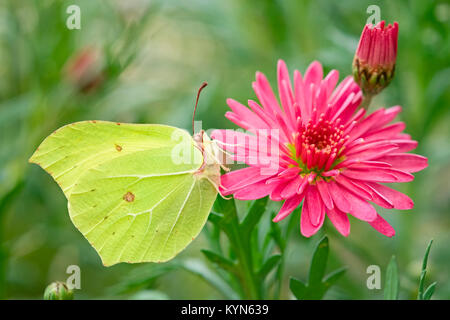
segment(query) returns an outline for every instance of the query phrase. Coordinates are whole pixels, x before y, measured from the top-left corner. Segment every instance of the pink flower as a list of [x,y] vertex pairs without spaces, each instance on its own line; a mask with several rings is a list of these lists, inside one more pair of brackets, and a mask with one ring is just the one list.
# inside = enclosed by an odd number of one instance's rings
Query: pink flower
[[405,210],[413,208],[413,201],[407,196],[380,183],[407,182],[413,180],[412,172],[420,171],[427,166],[427,159],[423,156],[406,153],[418,145],[408,134],[402,133],[405,127],[403,122],[390,123],[402,109],[398,106],[387,109],[382,108],[368,115],[364,109],[356,110],[361,102],[362,94],[358,86],[351,77],[347,77],[336,87],[339,73],[334,69],[324,78],[321,64],[317,61],[310,64],[303,78],[299,71],[294,71],[294,81],[292,85],[285,62],[280,60],[278,64],[278,87],[281,107],[264,74],[257,72],[253,88],[262,106],[253,100],[248,101],[249,108],[232,99],[226,101],[233,112],[227,112],[226,117],[234,123],[251,132],[242,132],[231,130],[215,130],[211,135],[228,152],[233,153],[233,160],[246,162],[248,167],[221,176],[222,194],[227,195],[233,194],[236,199],[247,200],[257,199],[269,195],[273,201],[285,201],[273,222],[278,222],[285,218],[303,202],[301,217],[301,233],[307,237],[314,235],[323,225],[326,215],[339,232],[346,237],[350,231],[349,214],[368,223],[379,232],[390,237],[396,232],[376,211],[369,201],[382,207]]
[[398,33],[398,23],[396,22],[385,27],[385,22],[382,21],[375,26],[369,24],[364,27],[355,55],[353,63],[353,73],[355,80],[360,86],[365,93],[372,94],[377,94],[388,85],[394,76],[397,53]]

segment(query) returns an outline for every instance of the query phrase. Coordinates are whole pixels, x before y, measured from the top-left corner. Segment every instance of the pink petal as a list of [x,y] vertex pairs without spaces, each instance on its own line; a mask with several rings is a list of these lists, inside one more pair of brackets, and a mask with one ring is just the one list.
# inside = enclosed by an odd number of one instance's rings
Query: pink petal
[[372,127],[372,131],[374,129],[380,128],[386,125],[395,119],[395,118],[402,110],[401,106],[395,106],[385,110],[383,119],[382,119]]
[[412,200],[406,195],[398,191],[377,183],[367,182],[365,183],[370,186],[385,198],[393,204],[395,209],[404,210],[408,210],[413,208],[414,204]]
[[372,200],[372,196],[370,192],[366,191],[365,189],[354,183],[352,179],[349,179],[342,175],[341,175],[336,178],[336,182],[348,190],[352,192],[365,200],[369,200],[368,201]]
[[227,99],[227,103],[229,106],[237,116],[243,119],[250,125],[254,128],[257,129],[268,128],[267,124],[263,121],[250,110],[250,109],[236,101],[232,99]]
[[286,116],[289,120],[288,122],[291,126],[292,130],[295,128],[296,118],[293,103],[294,105],[294,99],[292,91],[292,87],[287,67],[283,60],[278,60],[278,67],[277,71],[278,75],[278,85],[279,93],[281,104],[285,112]]
[[394,151],[397,153],[406,152],[407,152],[412,150],[416,148],[418,144],[418,142],[413,140],[407,139],[394,139],[390,141],[398,146],[398,149]]
[[[376,159],[385,154],[391,153],[393,151],[398,151],[398,146],[395,144],[385,144],[387,145],[383,145],[376,147],[364,150],[361,151],[348,156],[346,161],[355,160],[363,161]],[[344,153],[345,155],[345,151],[344,149]]]
[[311,223],[310,218],[309,206],[305,203],[304,202],[302,209],[300,225],[301,232],[303,236],[308,237],[310,237],[316,233],[321,227],[323,223],[323,219],[315,226]]
[[272,192],[275,187],[275,185],[270,185],[265,183],[265,181],[261,181],[250,185],[249,185],[240,189],[234,193],[234,198],[240,200],[253,200],[262,198],[268,195]]
[[240,117],[236,114],[232,112],[226,112],[225,115],[226,118],[240,127],[244,129],[248,129],[252,128],[252,125],[251,125],[244,120],[244,119]]
[[308,205],[308,210],[310,219],[309,219],[312,225],[317,226],[325,215],[325,207],[322,201],[319,193],[315,185],[310,185],[306,193],[305,200],[305,205]]
[[336,70],[331,70],[327,75],[324,80],[323,80],[326,91],[327,98],[328,97],[332,94],[332,93],[334,89],[335,88],[339,78],[339,72]]
[[379,193],[374,189],[370,186],[365,183],[360,181],[358,182],[353,181],[353,182],[371,194],[371,201],[380,206],[384,208],[391,209],[394,207],[393,203],[391,202],[381,194]]
[[359,122],[350,133],[350,136],[349,141],[352,141],[362,136],[367,132],[375,125],[380,121],[384,115],[384,109],[378,109],[378,110],[374,112]]
[[389,141],[387,141],[381,140],[383,141],[366,142],[365,139],[361,139],[359,143],[355,144],[353,142],[352,146],[348,146],[348,148],[345,153],[349,158],[352,155],[367,151],[377,150],[382,149],[388,149],[388,148],[396,146]]
[[328,190],[328,186],[326,181],[322,180],[318,180],[317,183],[317,188],[320,194],[322,200],[327,209],[333,209],[334,207],[333,201],[331,196]]
[[283,183],[280,183],[276,184],[274,189],[273,190],[270,194],[270,199],[273,201],[279,201],[283,200],[283,196],[282,198],[281,193],[285,188],[287,184],[282,182]]
[[350,223],[347,214],[342,212],[337,208],[333,208],[335,209],[328,209],[327,211],[327,215],[330,220],[338,231],[344,236],[348,236],[350,232]]
[[350,203],[351,207],[350,211],[343,211],[353,215],[358,219],[365,221],[372,221],[376,218],[377,214],[375,208],[366,201],[361,198],[353,193],[340,186],[337,183],[336,185],[341,191],[342,196]]
[[298,176],[291,180],[283,190],[281,193],[281,197],[285,199],[291,198],[292,197],[297,194],[297,191],[304,179],[299,175],[296,175]]
[[305,124],[309,121],[310,117],[310,110],[306,108],[305,93],[305,86],[301,74],[298,70],[294,70],[294,83],[295,97],[298,107],[300,111],[301,119],[302,123]]
[[265,181],[268,177],[260,174],[260,167],[248,167],[246,168],[230,172],[221,176],[221,185],[223,190],[222,194],[227,195],[231,194],[242,188],[264,180]]
[[304,80],[305,85],[309,86],[311,83],[315,85],[319,85],[323,77],[323,72],[322,65],[317,61],[313,61],[306,70]]
[[387,183],[400,182],[410,182],[415,178],[410,174],[402,171],[389,168],[379,168],[357,169],[353,169],[349,168],[342,172],[343,175],[350,178],[358,180],[377,182]]
[[329,192],[332,198],[335,205],[335,207],[339,208],[340,210],[346,213],[350,212],[352,207],[351,206],[350,202],[345,198],[345,193],[341,190],[343,189],[339,188],[336,182],[331,182],[327,184]]
[[389,163],[394,167],[399,170],[410,172],[416,172],[422,170],[428,166],[428,159],[420,155],[403,153],[398,153],[392,154],[385,155],[377,159],[379,161],[383,161]]
[[284,219],[285,218],[295,210],[300,204],[304,197],[303,195],[298,195],[300,196],[295,196],[290,198],[285,201],[279,212],[273,220],[273,222],[278,222]]
[[373,228],[384,235],[389,237],[393,237],[395,235],[395,231],[391,225],[379,215],[377,215],[377,218],[373,221],[368,223],[373,227]]
[[380,129],[373,130],[368,132],[364,135],[364,139],[367,141],[371,141],[391,139],[393,138],[399,133],[404,130],[406,126],[404,122],[398,122]]
[[263,73],[257,72],[256,75],[256,82],[253,83],[253,88],[258,98],[265,110],[269,112],[274,115],[281,111],[280,107],[271,87],[269,82]]

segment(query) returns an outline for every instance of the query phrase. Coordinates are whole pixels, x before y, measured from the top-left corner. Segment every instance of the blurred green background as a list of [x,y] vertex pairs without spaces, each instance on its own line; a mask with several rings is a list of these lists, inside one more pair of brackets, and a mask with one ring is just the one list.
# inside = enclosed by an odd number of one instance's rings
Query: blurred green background
[[[281,298],[291,298],[287,283],[290,276],[306,280],[313,246],[325,232],[330,236],[331,256],[328,270],[345,264],[349,271],[325,297],[329,299],[382,299],[382,290],[369,290],[366,285],[368,265],[380,265],[383,275],[391,255],[396,254],[401,276],[401,299],[416,298],[421,261],[428,241],[433,238],[427,282],[438,281],[434,299],[450,299],[450,187],[449,39],[450,7],[448,1],[339,1],[259,0],[119,1],[1,0],[0,5],[0,299],[40,299],[48,282],[67,279],[67,265],[80,265],[82,290],[76,290],[76,297],[85,299],[130,298],[215,299],[223,296],[196,275],[174,265],[186,259],[202,259],[199,249],[207,246],[205,236],[201,236],[170,264],[121,265],[105,268],[94,250],[70,222],[64,197],[54,180],[37,166],[28,164],[27,160],[42,140],[61,125],[80,120],[99,119],[126,122],[161,123],[189,129],[195,94],[203,80],[210,84],[202,94],[197,115],[204,128],[235,128],[224,116],[228,96],[243,102],[256,97],[250,87],[256,70],[263,71],[275,85],[277,59],[283,58],[291,71],[298,69],[303,73],[309,63],[317,58],[327,70],[338,69],[342,78],[351,72],[351,63],[360,33],[369,15],[365,9],[374,3],[381,8],[381,18],[389,22],[398,21],[400,26],[397,74],[390,87],[375,99],[371,107],[401,105],[404,111],[399,117],[408,124],[406,131],[420,142],[416,152],[429,157],[429,168],[417,174],[413,182],[397,187],[415,200],[415,209],[407,212],[392,211],[384,217],[396,227],[397,235],[392,239],[386,238],[361,221],[352,220],[352,231],[348,239],[338,235],[328,222],[321,232],[310,239],[303,238],[297,229],[289,238],[285,280]],[[66,27],[67,7],[76,3],[81,9],[81,30],[70,30]]]

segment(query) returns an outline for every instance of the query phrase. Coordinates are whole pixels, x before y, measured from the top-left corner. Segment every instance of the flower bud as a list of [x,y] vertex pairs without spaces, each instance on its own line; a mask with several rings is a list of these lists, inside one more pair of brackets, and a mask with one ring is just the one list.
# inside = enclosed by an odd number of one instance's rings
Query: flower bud
[[364,27],[353,62],[353,74],[355,82],[360,86],[365,96],[372,96],[377,94],[387,87],[394,76],[395,66],[397,54],[398,28],[398,23],[390,24],[386,27],[383,20],[375,26],[368,24]]
[[104,75],[103,68],[104,70],[102,55],[101,51],[97,49],[88,47],[82,50],[69,60],[66,67],[66,77],[81,93],[88,93],[95,90],[97,88],[104,82]]
[[73,292],[72,290],[68,288],[66,284],[62,282],[54,282],[47,286],[45,290],[44,295],[44,300],[73,300]]

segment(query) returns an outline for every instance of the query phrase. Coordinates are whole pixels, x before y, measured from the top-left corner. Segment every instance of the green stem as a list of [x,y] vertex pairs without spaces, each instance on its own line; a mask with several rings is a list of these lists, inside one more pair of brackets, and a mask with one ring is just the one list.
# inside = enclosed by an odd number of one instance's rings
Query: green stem
[[362,108],[366,110],[366,111],[368,110],[373,97],[373,95],[368,93],[367,93],[365,94],[364,95],[363,100],[359,108]]
[[239,226],[239,223],[236,210],[230,210],[225,217],[224,221],[226,225],[224,230],[228,237],[232,248],[236,255],[238,260],[238,267],[243,289],[246,296],[244,298],[253,300],[261,298],[259,283],[256,278],[253,268],[252,255],[249,242],[246,238],[242,237]]

